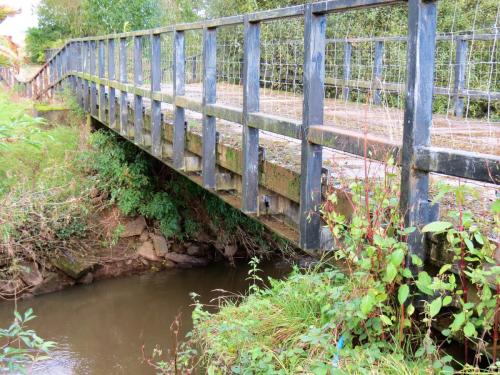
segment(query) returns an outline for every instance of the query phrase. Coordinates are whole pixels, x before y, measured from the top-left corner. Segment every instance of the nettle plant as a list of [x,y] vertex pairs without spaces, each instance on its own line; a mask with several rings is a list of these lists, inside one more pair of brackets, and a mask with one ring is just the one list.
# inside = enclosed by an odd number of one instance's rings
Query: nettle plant
[[[453,369],[449,364],[452,358],[448,356],[441,356],[439,349],[443,342],[438,345],[431,329],[441,311],[453,311],[451,322],[443,332],[447,342],[453,338],[465,339],[465,351],[468,352],[468,342],[473,341],[478,351],[473,364],[477,365],[488,341],[493,343],[495,353],[498,336],[498,311],[500,276],[500,268],[493,259],[495,247],[481,231],[479,225],[470,211],[464,209],[464,202],[474,191],[465,185],[453,186],[441,184],[435,202],[446,196],[454,196],[457,208],[448,212],[448,221],[436,221],[425,226],[422,231],[444,236],[447,243],[445,251],[451,253],[450,261],[443,264],[436,276],[424,270],[422,260],[415,255],[409,256],[406,237],[417,228],[405,228],[399,210],[399,182],[393,161],[388,161],[382,182],[368,177],[344,185],[342,189],[330,191],[321,213],[332,234],[335,244],[333,255],[351,280],[356,280],[357,287],[349,298],[357,308],[351,319],[346,321],[342,327],[347,346],[370,345],[376,342],[379,349],[391,349],[397,344],[410,349],[411,355],[431,361],[435,370],[452,373]],[[338,210],[340,195],[350,203],[351,213],[347,217]],[[492,208],[496,227],[498,228],[500,205],[497,199]],[[477,291],[477,298],[470,298],[470,289]],[[420,271],[411,272],[408,260]],[[493,356],[493,367],[497,360]],[[416,313],[416,307],[423,307]]]

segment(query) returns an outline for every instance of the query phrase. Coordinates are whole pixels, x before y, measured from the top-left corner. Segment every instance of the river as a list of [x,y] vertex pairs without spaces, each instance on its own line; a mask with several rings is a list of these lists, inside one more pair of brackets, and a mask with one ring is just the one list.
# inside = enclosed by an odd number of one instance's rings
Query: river
[[[52,354],[52,358],[37,365],[32,373],[45,375],[88,374],[105,375],[118,374],[154,374],[154,370],[142,362],[141,346],[145,345],[147,355],[151,354],[155,346],[160,346],[164,350],[171,347],[174,341],[169,328],[176,316],[180,315],[182,338],[191,328],[191,291],[200,294],[202,303],[209,303],[212,298],[222,295],[214,289],[223,289],[230,292],[243,293],[248,287],[248,266],[231,267],[222,263],[205,268],[191,269],[174,269],[161,272],[102,281],[87,285],[80,285],[55,293],[18,302],[18,310],[22,312],[31,307],[38,317],[28,324],[43,338],[57,342],[57,348]],[[0,327],[6,327],[12,322],[14,303],[6,302],[0,305]],[[289,270],[285,267],[277,267],[270,262],[261,265],[265,275],[276,277],[284,276]]]

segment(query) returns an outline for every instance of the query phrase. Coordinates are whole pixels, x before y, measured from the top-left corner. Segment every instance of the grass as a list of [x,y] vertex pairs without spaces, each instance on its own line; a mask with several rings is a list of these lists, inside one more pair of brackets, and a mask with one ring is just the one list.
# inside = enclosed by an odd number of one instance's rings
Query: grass
[[86,174],[80,163],[84,151],[87,147],[88,130],[81,126],[82,119],[75,115],[71,120],[72,126],[48,123],[40,118],[31,117],[34,104],[27,100],[11,98],[8,92],[1,92],[0,97],[0,249],[4,254],[8,254],[8,261],[0,270],[0,276],[5,280],[13,280],[19,272],[18,263],[23,260],[31,260],[42,263],[58,250],[70,248],[67,239],[71,237],[77,238],[85,233],[87,219],[93,208],[90,194],[95,184],[93,177]]
[[0,135],[0,197],[14,190],[20,191],[27,190],[45,190],[75,182],[75,178],[79,176],[73,165],[74,159],[78,150],[81,136],[81,129],[77,126],[71,127],[54,125],[50,127],[41,119],[28,115],[32,107],[32,103],[24,100],[14,101],[10,99],[6,93],[0,93],[0,131],[4,130]]
[[424,358],[413,359],[406,347],[374,341],[367,341],[360,345],[343,339],[345,322],[356,316],[362,294],[362,280],[352,280],[334,268],[303,272],[296,269],[284,280],[269,280],[269,287],[259,287],[261,280],[255,273],[256,269],[250,275],[254,282],[249,294],[238,299],[230,298],[224,299],[217,313],[208,312],[198,303],[193,314],[194,328],[186,345],[181,353],[179,362],[193,353],[193,347],[197,348],[196,366],[202,365],[211,374],[329,374],[432,374],[432,362]]

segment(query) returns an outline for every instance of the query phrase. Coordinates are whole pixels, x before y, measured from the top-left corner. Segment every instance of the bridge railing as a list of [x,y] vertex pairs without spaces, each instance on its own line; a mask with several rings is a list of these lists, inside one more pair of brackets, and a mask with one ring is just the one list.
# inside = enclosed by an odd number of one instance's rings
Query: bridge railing
[[[241,209],[249,215],[258,211],[259,185],[259,132],[266,131],[301,141],[299,230],[301,247],[305,249],[319,249],[321,220],[318,213],[322,198],[322,147],[383,161],[391,154],[401,167],[401,209],[407,226],[420,227],[432,219],[434,211],[429,201],[429,173],[437,173],[497,184],[500,180],[500,158],[492,155],[433,147],[430,141],[433,95],[441,93],[434,86],[436,35],[436,0],[334,0],[143,31],[69,40],[25,86],[26,94],[33,97],[52,96],[65,80],[69,80],[85,110],[124,134],[128,134],[128,94],[132,94],[134,141],[141,146],[144,141],[144,99],[151,101],[151,152],[160,158],[162,154],[163,111],[161,103],[167,103],[172,112],[173,140],[173,166],[182,170],[185,156],[186,110],[202,113],[203,123],[202,179],[204,188],[214,189],[216,179],[216,118],[242,125],[242,178]],[[337,43],[351,44],[360,40],[328,40],[326,30],[328,14],[398,4],[408,4],[408,36],[403,38],[406,45],[405,83],[393,87],[392,82],[375,84],[375,102],[379,101],[378,92],[385,90],[403,92],[405,96],[402,142],[394,142],[387,139],[325,125],[325,86],[331,83],[326,75],[325,58],[328,44]],[[265,74],[261,67],[262,43],[262,30],[269,23],[281,19],[295,19],[303,34],[302,62],[297,75],[301,77],[298,111],[300,119],[273,115],[262,107],[259,98],[265,87]],[[236,57],[231,66],[236,72],[230,79],[236,87],[235,102],[220,100],[217,90],[218,81],[224,81],[223,64],[217,54],[218,30],[232,27],[241,31],[241,45],[235,44],[232,50]],[[472,93],[461,86],[462,61],[457,60],[457,83],[453,90],[456,113],[460,115],[461,100]],[[424,236],[417,230],[409,238],[410,250],[424,258],[426,253]],[[381,47],[390,38],[369,39],[375,44],[374,82],[380,74]],[[350,86],[347,74],[337,83],[347,98]],[[2,76],[12,82],[8,71],[2,70]],[[349,54],[345,53],[344,66],[349,64]],[[201,84],[201,91],[196,91],[196,83]],[[120,113],[115,113],[119,103]],[[470,40],[464,36],[459,40]],[[445,39],[455,37],[439,36]]]

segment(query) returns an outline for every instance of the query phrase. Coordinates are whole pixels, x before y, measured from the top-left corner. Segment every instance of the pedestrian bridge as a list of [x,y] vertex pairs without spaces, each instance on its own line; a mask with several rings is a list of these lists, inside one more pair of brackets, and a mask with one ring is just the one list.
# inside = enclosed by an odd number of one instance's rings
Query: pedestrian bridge
[[[12,71],[4,68],[0,72],[3,80],[10,85],[18,85],[25,95],[38,99],[52,98],[67,85],[91,119],[104,125],[227,202],[306,250],[330,246],[319,212],[326,189],[340,189],[340,180],[362,178],[369,168],[370,178],[379,178],[389,157],[399,166],[401,177],[400,205],[407,225],[419,227],[437,216],[437,209],[430,205],[430,184],[437,179],[459,178],[481,184],[486,196],[495,190],[500,181],[500,117],[497,111],[500,106],[499,29],[470,34],[438,32],[436,2],[431,0],[333,0],[224,18],[175,25],[156,29],[68,40],[28,82],[17,82]],[[404,32],[392,35],[369,24],[376,17],[390,17],[394,11]],[[425,237],[417,231],[409,239],[411,251],[424,257],[426,245]],[[350,35],[337,25],[345,25],[348,16],[359,18]],[[348,198],[339,204],[348,212]]]

